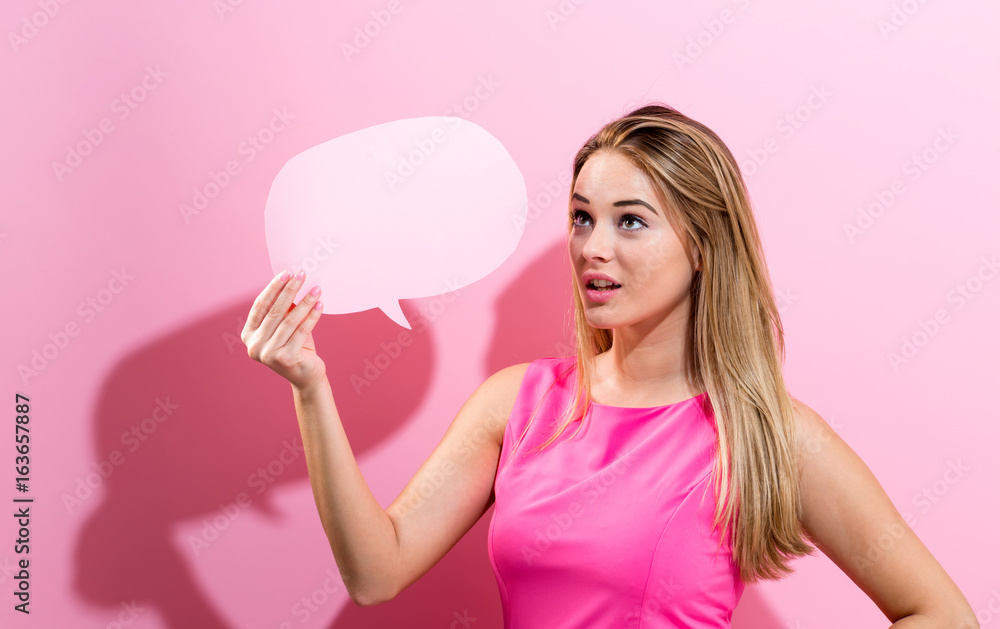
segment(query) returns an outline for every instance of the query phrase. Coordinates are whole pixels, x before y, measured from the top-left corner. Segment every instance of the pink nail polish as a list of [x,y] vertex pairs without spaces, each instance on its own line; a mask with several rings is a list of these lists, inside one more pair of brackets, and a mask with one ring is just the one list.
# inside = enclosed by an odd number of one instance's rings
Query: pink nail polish
[[295,274],[295,279],[300,280],[304,279],[305,275],[305,273],[302,269]]
[[278,277],[279,282],[280,281],[286,281],[290,276],[289,272],[285,269]]

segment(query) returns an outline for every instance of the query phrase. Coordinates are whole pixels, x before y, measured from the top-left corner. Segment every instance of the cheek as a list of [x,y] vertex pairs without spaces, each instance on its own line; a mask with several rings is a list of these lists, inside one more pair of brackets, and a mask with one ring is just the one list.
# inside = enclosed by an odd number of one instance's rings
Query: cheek
[[633,266],[637,269],[646,269],[650,272],[656,272],[670,271],[684,265],[683,252],[677,242],[672,239],[663,238],[646,243],[640,248],[635,249],[632,256],[634,260]]
[[665,239],[650,243],[629,253],[627,265],[630,270],[633,285],[637,287],[652,287],[667,292],[676,292],[690,281],[691,270],[689,262],[678,242]]
[[580,255],[583,244],[583,241],[577,236],[570,234],[566,243],[566,249],[568,252],[571,259],[575,261]]

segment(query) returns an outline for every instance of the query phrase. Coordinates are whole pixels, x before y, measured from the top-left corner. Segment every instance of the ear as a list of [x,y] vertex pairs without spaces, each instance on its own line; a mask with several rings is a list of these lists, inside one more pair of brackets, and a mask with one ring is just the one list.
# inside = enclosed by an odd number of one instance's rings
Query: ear
[[688,241],[689,245],[689,250],[693,259],[692,265],[695,272],[701,272],[701,260],[700,253],[699,249],[690,237]]

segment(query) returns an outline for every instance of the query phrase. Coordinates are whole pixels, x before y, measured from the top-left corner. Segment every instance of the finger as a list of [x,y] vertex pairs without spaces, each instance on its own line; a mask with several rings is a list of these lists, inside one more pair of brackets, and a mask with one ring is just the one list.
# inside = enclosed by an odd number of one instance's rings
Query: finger
[[321,317],[324,304],[321,300],[317,300],[309,310],[305,318],[295,330],[290,341],[290,346],[293,346],[297,350],[301,348],[317,323]]
[[298,291],[301,287],[305,277],[305,271],[300,271],[287,280],[267,310],[261,309],[263,317],[257,328],[257,333],[260,338],[267,339],[269,343],[279,325],[288,313],[289,307]]
[[[271,343],[275,347],[284,347],[297,350],[302,346],[300,341],[300,347],[292,347],[293,343],[289,346],[289,340],[300,325],[314,309],[314,306],[318,301],[321,290],[318,285],[312,288],[295,307],[291,309],[281,322],[273,334]],[[316,318],[318,319],[318,312]]]
[[252,306],[244,327],[244,332],[251,332],[255,331],[272,305],[278,293],[285,285],[292,275],[286,270],[275,276],[257,297]]

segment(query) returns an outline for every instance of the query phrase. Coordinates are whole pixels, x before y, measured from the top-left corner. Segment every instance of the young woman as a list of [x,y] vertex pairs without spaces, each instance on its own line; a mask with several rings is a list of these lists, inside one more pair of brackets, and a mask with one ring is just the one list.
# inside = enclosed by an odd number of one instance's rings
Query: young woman
[[604,126],[576,154],[569,209],[568,253],[573,267],[576,356],[544,358],[506,368],[490,376],[468,399],[434,451],[387,510],[375,501],[354,459],[311,333],[322,312],[318,289],[291,307],[305,276],[281,273],[257,297],[241,335],[250,355],[291,382],[316,504],[345,584],[354,602],[368,606],[391,599],[431,569],[495,502],[488,552],[501,592],[506,627],[727,627],[745,583],[787,575],[789,559],[820,549],[849,576],[899,629],[979,627],[966,598],[905,522],[868,468],[815,411],[787,394],[782,375],[783,333],[744,181],[733,156],[712,130],[668,107],[650,104]]

